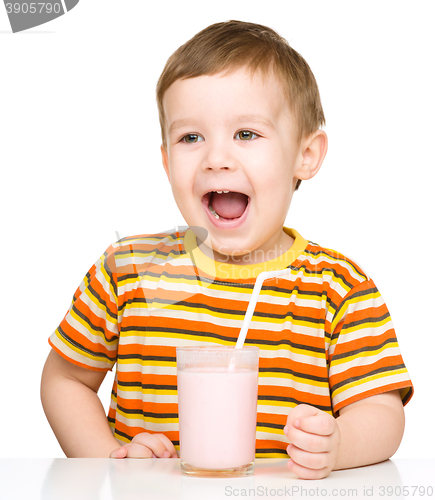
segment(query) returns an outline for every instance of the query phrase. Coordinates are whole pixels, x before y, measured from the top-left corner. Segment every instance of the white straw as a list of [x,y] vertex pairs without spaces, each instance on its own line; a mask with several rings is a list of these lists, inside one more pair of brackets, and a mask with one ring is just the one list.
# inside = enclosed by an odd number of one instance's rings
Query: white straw
[[275,271],[262,272],[257,276],[255,284],[248,306],[238,338],[235,348],[239,349],[243,347],[249,327],[256,305],[261,289],[264,280],[288,274],[291,272],[291,269],[287,268],[286,269]]

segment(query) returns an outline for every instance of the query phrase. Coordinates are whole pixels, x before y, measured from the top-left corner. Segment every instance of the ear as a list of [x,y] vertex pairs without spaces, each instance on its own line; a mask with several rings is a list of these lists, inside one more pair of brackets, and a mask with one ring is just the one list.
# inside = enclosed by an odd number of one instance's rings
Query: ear
[[297,179],[306,180],[310,179],[316,175],[322,164],[327,151],[328,141],[326,133],[323,130],[319,129],[305,139],[302,140],[301,149],[302,158],[298,167],[295,171],[295,176]]
[[168,154],[164,146],[162,145],[161,144],[162,163],[169,181],[170,182],[171,181],[170,176],[169,167]]

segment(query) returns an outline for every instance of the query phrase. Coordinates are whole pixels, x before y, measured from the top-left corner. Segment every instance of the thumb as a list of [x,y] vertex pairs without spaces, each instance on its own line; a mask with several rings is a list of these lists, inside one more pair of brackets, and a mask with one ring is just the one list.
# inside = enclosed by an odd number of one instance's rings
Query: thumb
[[291,426],[298,428],[300,428],[300,421],[302,418],[314,416],[318,414],[320,410],[313,406],[305,404],[300,404],[290,410],[286,423],[286,427]]

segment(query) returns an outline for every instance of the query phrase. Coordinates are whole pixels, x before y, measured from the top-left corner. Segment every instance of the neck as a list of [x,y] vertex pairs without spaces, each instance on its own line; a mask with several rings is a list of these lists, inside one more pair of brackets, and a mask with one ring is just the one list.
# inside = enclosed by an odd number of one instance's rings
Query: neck
[[202,253],[216,262],[220,262],[235,265],[250,265],[273,260],[288,251],[294,243],[294,239],[283,231],[282,232],[277,243],[267,250],[261,247],[245,254],[241,255],[230,255],[222,254],[205,245],[204,242],[199,242],[198,246]]

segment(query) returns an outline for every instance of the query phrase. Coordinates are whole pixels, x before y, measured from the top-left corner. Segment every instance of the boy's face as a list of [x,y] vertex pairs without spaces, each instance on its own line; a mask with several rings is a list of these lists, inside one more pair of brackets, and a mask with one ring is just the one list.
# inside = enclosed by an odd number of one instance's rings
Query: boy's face
[[[257,71],[253,77],[244,68],[227,75],[204,76],[175,81],[167,91],[163,100],[166,122],[167,149],[162,148],[163,164],[171,184],[175,200],[187,224],[205,228],[209,235],[201,249],[218,261],[242,264],[250,264],[275,258],[292,246],[292,240],[282,229],[288,212],[297,178],[303,170],[304,154],[302,145],[297,142],[297,123],[289,108],[281,83],[272,75],[264,79]],[[211,191],[231,191],[220,194]]]

